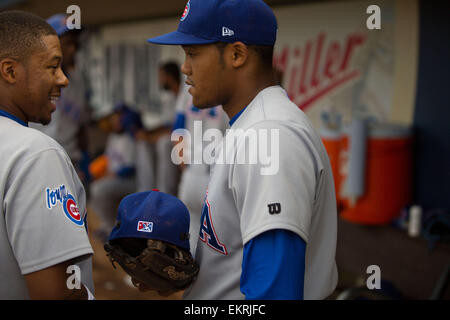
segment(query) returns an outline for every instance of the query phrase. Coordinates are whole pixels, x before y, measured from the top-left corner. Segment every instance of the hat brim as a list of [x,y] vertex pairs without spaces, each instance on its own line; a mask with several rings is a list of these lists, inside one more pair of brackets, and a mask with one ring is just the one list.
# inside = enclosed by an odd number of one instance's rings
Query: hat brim
[[194,45],[209,44],[214,43],[219,41],[217,40],[205,39],[201,38],[185,33],[179,31],[175,31],[170,33],[162,35],[157,37],[151,38],[147,40],[149,43],[167,45]]

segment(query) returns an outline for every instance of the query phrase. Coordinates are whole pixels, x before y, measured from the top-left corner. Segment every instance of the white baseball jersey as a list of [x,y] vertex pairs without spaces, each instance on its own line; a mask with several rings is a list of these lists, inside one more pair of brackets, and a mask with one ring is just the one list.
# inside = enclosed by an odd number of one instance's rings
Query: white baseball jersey
[[62,262],[83,256],[83,260],[78,265],[80,269],[81,281],[93,293],[92,269],[91,256],[93,252],[87,235],[85,222],[86,210],[86,198],[84,189],[67,154],[57,142],[37,130],[23,126],[11,119],[0,116],[0,139],[1,143],[0,162],[0,258],[0,299],[28,299],[29,297],[24,275],[44,269]]
[[[238,135],[236,148],[230,148],[227,141],[232,131],[228,130],[217,154],[215,165],[211,169],[211,176],[201,218],[201,224],[195,258],[201,266],[198,277],[185,294],[185,299],[245,299],[240,290],[240,282],[244,245],[251,239],[268,230],[279,229],[289,230],[299,236],[307,243],[305,264],[304,299],[323,299],[332,293],[337,283],[337,270],[335,260],[337,233],[337,213],[333,179],[328,157],[319,136],[315,131],[304,113],[288,99],[286,92],[279,85],[263,89],[246,108],[232,126],[230,130],[243,129],[258,132],[279,132],[279,139],[270,148],[275,151],[273,155],[278,157],[278,169],[266,175],[261,174],[268,164],[258,160],[255,164],[239,164],[222,159],[238,159],[247,152],[254,155],[249,143],[244,143],[244,135]],[[264,143],[264,139],[257,142]]]
[[[197,244],[197,235],[199,230],[201,213],[210,173],[210,165],[205,163],[193,164],[195,151],[201,155],[208,142],[202,142],[202,136],[206,130],[214,128],[220,130],[223,134],[228,126],[228,119],[221,106],[202,110],[193,106],[191,94],[188,91],[189,86],[185,85],[182,90],[177,99],[176,106],[177,113],[182,113],[185,117],[185,128],[190,132],[191,138],[191,164],[186,167],[182,174],[179,187],[178,196],[189,209],[191,221],[190,226],[190,241],[191,251],[194,252]],[[201,122],[201,131],[198,130]],[[197,130],[193,130],[196,124]]]

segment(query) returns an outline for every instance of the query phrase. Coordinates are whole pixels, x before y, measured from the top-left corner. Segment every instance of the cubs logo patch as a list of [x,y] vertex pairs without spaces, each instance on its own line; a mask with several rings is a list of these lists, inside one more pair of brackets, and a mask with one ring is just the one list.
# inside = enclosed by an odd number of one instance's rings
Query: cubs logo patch
[[45,198],[47,209],[51,210],[58,205],[61,204],[64,213],[67,218],[72,222],[79,226],[84,226],[84,217],[86,217],[86,212],[82,215],[80,212],[74,197],[69,193],[64,184],[63,184],[58,187],[54,188],[45,188]]
[[72,195],[68,194],[65,198],[63,202],[63,209],[65,214],[68,219],[77,225],[81,226],[84,224],[84,220],[83,220],[78,207],[74,198]]
[[137,227],[137,231],[144,232],[148,232],[148,233],[152,232],[153,226],[153,222],[143,221],[139,221]]
[[189,0],[185,8],[180,20],[183,21],[184,21],[187,16],[188,16],[190,9],[190,2]]

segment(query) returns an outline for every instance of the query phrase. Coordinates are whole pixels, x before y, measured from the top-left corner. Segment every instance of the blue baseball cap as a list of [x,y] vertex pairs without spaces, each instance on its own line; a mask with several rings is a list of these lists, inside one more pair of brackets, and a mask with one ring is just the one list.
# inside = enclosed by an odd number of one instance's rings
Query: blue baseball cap
[[61,13],[62,14],[56,14],[52,16],[46,20],[48,24],[50,24],[55,30],[58,36],[60,36],[69,31],[71,30],[67,27],[66,20],[67,22],[67,17],[66,15]]
[[219,42],[234,43],[232,42],[240,41],[248,45],[274,45],[276,40],[277,30],[277,20],[271,8],[263,0],[189,0],[181,17],[177,31],[156,37],[147,40],[151,43],[169,45],[192,45],[207,44]]
[[182,201],[174,196],[155,190],[131,194],[123,198],[118,208],[117,223],[113,229],[109,237],[109,241],[120,238],[139,238],[160,240],[168,242],[190,251],[189,236],[189,228],[190,220],[189,211]]

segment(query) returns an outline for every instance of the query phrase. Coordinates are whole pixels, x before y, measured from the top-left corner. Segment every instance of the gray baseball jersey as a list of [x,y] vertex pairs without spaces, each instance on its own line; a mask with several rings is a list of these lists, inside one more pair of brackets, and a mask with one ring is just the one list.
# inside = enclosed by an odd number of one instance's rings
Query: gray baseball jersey
[[27,287],[23,276],[75,258],[79,259],[81,281],[93,293],[92,269],[91,256],[93,252],[87,235],[85,222],[86,210],[86,198],[84,189],[67,154],[57,142],[37,130],[26,127],[6,117],[0,117],[0,139],[1,143],[0,162],[0,258],[0,299],[29,299]]
[[[332,293],[337,283],[337,270],[335,260],[337,233],[337,213],[333,179],[328,157],[319,136],[315,131],[304,113],[288,99],[286,92],[279,85],[263,89],[246,108],[227,132],[218,151],[215,164],[211,169],[211,176],[201,218],[200,229],[195,257],[200,265],[200,271],[197,279],[185,293],[185,299],[245,299],[240,290],[240,282],[244,245],[251,239],[268,230],[281,229],[292,231],[307,242],[304,285],[304,299],[323,299]],[[247,142],[244,134],[235,133],[240,129],[247,133],[256,132],[258,149],[252,150],[255,145]],[[260,156],[265,153],[272,154],[272,159],[266,158],[251,162],[252,156]],[[235,135],[236,139],[233,147],[231,135]],[[270,149],[261,148],[270,145]]]

